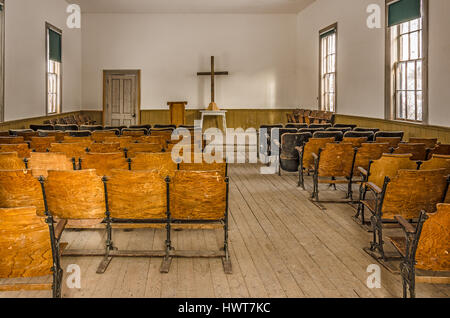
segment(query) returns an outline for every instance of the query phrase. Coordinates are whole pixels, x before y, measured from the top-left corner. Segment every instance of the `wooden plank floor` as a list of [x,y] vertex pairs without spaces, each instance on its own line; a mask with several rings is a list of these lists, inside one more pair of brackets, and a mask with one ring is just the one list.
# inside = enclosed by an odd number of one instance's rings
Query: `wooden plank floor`
[[[160,258],[114,258],[105,274],[95,274],[101,257],[64,257],[62,262],[65,270],[71,263],[81,267],[81,289],[69,289],[66,285],[67,273],[64,277],[63,297],[276,297],[402,297],[401,278],[381,267],[382,289],[369,289],[366,284],[369,273],[365,272],[368,266],[377,263],[361,249],[369,245],[371,235],[354,222],[351,217],[356,212],[349,204],[324,204],[325,210],[321,209],[309,201],[311,179],[307,178],[307,192],[296,187],[297,178],[296,174],[270,175],[261,175],[258,165],[232,165],[230,169],[230,249],[233,266],[233,275],[224,275],[220,259],[174,259],[170,274],[159,274]],[[165,232],[157,229],[136,229],[131,231],[115,230],[113,240],[120,249],[163,249]],[[178,249],[218,249],[223,243],[223,231],[218,230],[185,230],[173,232],[173,245]],[[83,231],[67,231],[61,240],[69,243],[69,248],[101,249],[106,235],[102,230]],[[450,297],[450,286],[421,285],[417,286],[417,297]],[[50,291],[36,292],[18,292],[0,293],[0,297],[51,297]],[[320,193],[323,198],[344,198],[343,188],[333,192],[322,184]],[[12,280],[0,280],[1,284]]]

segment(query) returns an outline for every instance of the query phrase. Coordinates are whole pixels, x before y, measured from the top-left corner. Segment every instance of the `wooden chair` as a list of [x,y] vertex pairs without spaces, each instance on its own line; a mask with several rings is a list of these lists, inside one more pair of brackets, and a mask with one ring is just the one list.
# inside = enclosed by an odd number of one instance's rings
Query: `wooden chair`
[[387,143],[389,144],[391,148],[397,148],[401,142],[402,139],[399,137],[377,137],[375,141],[377,143]]
[[30,129],[34,130],[35,131],[43,130],[48,131],[53,131],[54,129],[54,125],[50,124],[45,124],[43,125],[30,125]]
[[[450,272],[450,255],[449,251],[450,233],[450,204],[437,204],[437,212],[427,214],[422,211],[416,228],[400,215],[395,217],[405,232],[405,237],[390,237],[391,242],[402,257],[401,272],[403,283],[403,294],[404,298],[408,298],[408,289],[411,298],[416,298],[415,287],[416,283],[446,284],[450,284],[450,278],[447,273]],[[435,276],[438,274],[446,272],[447,276]]]
[[147,135],[147,130],[145,129],[131,129],[127,128],[122,130],[122,136],[140,137],[143,136]]
[[94,143],[89,146],[89,152],[94,153],[112,153],[121,152],[121,150],[120,143],[108,143],[104,142],[106,143]]
[[52,136],[54,137],[32,137],[30,144],[30,148],[31,148],[33,152],[46,152],[51,148],[51,144],[57,142],[56,137]]
[[228,170],[228,166],[226,162],[220,163],[209,163],[205,162],[199,163],[189,163],[181,162],[179,165],[179,170],[190,171],[215,171],[219,172],[222,177],[227,177]]
[[375,134],[381,130],[377,128],[374,128],[358,127],[357,127],[353,129],[355,130],[353,131],[358,132],[373,132],[371,133]]
[[418,219],[422,210],[430,214],[435,211],[437,204],[444,201],[449,182],[445,173],[445,169],[440,169],[436,170],[399,170],[397,175],[393,178],[386,177],[381,188],[376,185],[369,182],[365,184],[375,195],[375,199],[364,199],[360,202],[372,213],[371,221],[373,233],[373,239],[369,247],[364,250],[375,258],[385,262],[387,258],[384,251],[383,230],[383,220],[395,221],[395,217],[399,215],[406,219],[411,220]]
[[414,144],[400,143],[396,149],[394,149],[393,153],[396,154],[412,154],[411,160],[419,161],[427,160],[430,150],[431,149],[427,149],[425,144]]
[[360,167],[367,171],[372,161],[380,159],[384,154],[389,154],[391,149],[389,144],[375,143],[363,143],[359,149],[356,157],[354,171],[354,175],[358,175],[360,170],[359,169]]
[[56,232],[52,216],[48,215],[46,219],[36,216],[36,207],[21,207],[17,208],[0,208],[0,278],[12,279],[19,278],[29,278],[53,275],[53,283],[47,283],[36,284],[28,283],[14,283],[0,284],[0,292],[7,291],[38,290],[52,290],[54,298],[60,298],[62,282],[63,271],[60,264],[60,258],[59,233]]
[[94,142],[91,140],[91,137],[79,137],[65,136],[63,143],[78,143],[76,144],[82,143],[86,145],[86,148]]
[[374,141],[374,133],[370,131],[365,131],[367,132],[361,131],[362,132],[356,131],[349,131],[344,134],[344,138],[367,138],[367,141],[371,141],[370,142]]
[[25,142],[23,137],[13,136],[15,137],[0,137],[0,144],[4,145],[5,144],[21,144]]
[[132,158],[139,152],[148,152],[153,153],[164,152],[164,148],[159,144],[138,143],[134,143],[130,144],[124,149],[126,158]]
[[159,144],[164,147],[168,146],[167,145],[164,138],[161,136],[142,136],[138,138],[135,140],[139,143],[144,143]]
[[420,170],[427,170],[442,169],[442,168],[446,169],[446,173],[450,175],[450,156],[440,155],[433,155],[432,159],[431,159],[420,164]]
[[137,153],[134,157],[130,159],[130,164],[131,170],[137,171],[142,170],[159,170],[163,176],[168,176],[173,177],[178,169],[177,163],[172,160],[171,153],[168,152],[164,153]]
[[0,200],[2,208],[15,208],[27,206],[32,206],[36,207],[39,216],[44,216],[44,211],[45,211],[41,188],[39,181],[33,176],[31,170],[0,170]]
[[32,137],[36,137],[39,136],[39,133],[31,130],[10,130],[10,135],[12,136],[23,137],[25,142],[27,142],[31,141]]
[[28,167],[32,172],[33,176],[39,178],[37,177],[43,176],[45,179],[48,175],[48,170],[67,171],[76,170],[76,163],[74,159],[69,159],[65,154],[61,153],[31,153],[31,157],[27,161]]
[[95,169],[98,175],[102,177],[105,176],[110,176],[113,169],[118,169],[129,170],[129,163],[124,157],[123,153],[119,152],[120,153],[89,153],[85,154],[79,159],[79,163],[80,169]]
[[[171,224],[206,224],[219,223],[223,225],[224,231],[224,245],[222,251],[188,251],[184,252],[178,251],[176,255],[187,257],[221,257],[225,273],[232,274],[232,268],[228,246],[228,197],[229,191],[228,178],[225,178],[218,172],[177,171],[170,185],[170,207],[169,218]],[[163,264],[162,271],[169,272],[172,256],[172,252]],[[170,233],[171,227],[169,227],[168,251],[172,250],[170,238]],[[199,191],[191,191],[194,186]]]
[[302,147],[298,147],[296,148],[299,153],[299,159],[300,163],[299,170],[299,181],[298,186],[303,188],[305,191],[304,176],[305,171],[309,174],[314,170],[314,159],[312,155],[314,153],[318,153],[320,148],[324,148],[328,143],[332,143],[335,141],[334,138],[310,138],[308,142]]
[[29,145],[25,143],[21,143],[23,144],[0,144],[0,153],[4,152],[9,153],[13,152],[17,152],[19,157],[22,158],[26,158],[30,157],[30,152]]
[[39,130],[39,136],[42,137],[55,137],[56,142],[63,142],[66,135],[64,132],[60,131],[43,131]]
[[129,136],[126,136],[122,137],[105,137],[104,143],[117,143],[117,141],[120,145],[121,150],[122,149],[127,148],[129,144],[133,143],[133,137]]
[[279,175],[281,175],[281,170],[292,172],[297,172],[299,169],[299,154],[297,150],[298,147],[301,147],[313,136],[309,133],[288,133],[282,135],[281,140],[281,148],[279,160],[280,167],[279,168]]
[[432,150],[431,154],[444,155],[450,155],[450,144],[439,144],[435,147],[436,148]]
[[392,138],[396,137],[401,139],[402,141],[405,133],[402,131],[379,131],[375,133],[375,140],[377,140],[377,138],[382,137]]
[[313,180],[314,188],[311,197],[317,202],[319,202],[319,183],[326,183],[335,185],[339,183],[348,183],[348,191],[347,196],[352,202],[352,182],[355,160],[357,152],[357,148],[354,148],[351,144],[339,143],[341,144],[331,143],[327,143],[324,148],[320,148],[317,154],[316,153],[312,153],[314,160],[314,173]]
[[409,143],[412,144],[425,144],[426,148],[430,149],[434,149],[438,143],[438,139],[436,138],[420,138],[412,137],[409,139]]
[[27,168],[24,160],[20,158],[19,157],[16,151],[11,153],[0,153],[0,170],[26,170]]
[[339,124],[334,124],[333,127],[338,128],[343,128],[350,127],[353,131],[357,126],[357,124],[341,124],[337,123]]
[[73,157],[78,162],[79,158],[85,155],[88,149],[85,144],[81,143],[53,143],[55,144],[51,144],[50,151],[51,152],[61,153],[65,154],[68,158],[72,159]]
[[161,256],[168,257],[170,250],[170,233],[167,229],[167,238],[165,246],[162,251],[118,251],[113,244],[111,224],[115,223],[130,224],[165,224],[169,228],[168,217],[169,213],[168,208],[169,201],[168,190],[170,179],[165,177],[155,170],[135,171],[117,170],[113,170],[110,176],[103,178],[107,210],[105,219],[107,232],[107,238],[104,258],[98,268],[97,273],[104,273],[108,266],[114,256],[142,257],[157,256]]
[[298,129],[307,128],[308,128],[308,125],[303,123],[290,123],[286,125],[285,124],[285,128],[294,128],[298,130]]
[[363,143],[367,143],[368,141],[368,137],[344,137],[343,139],[343,143],[349,143],[353,145],[351,146],[358,148],[362,147]]
[[360,196],[358,208],[356,215],[354,217],[357,221],[361,216],[361,224],[366,225],[365,216],[365,205],[361,202],[366,199],[368,192],[373,193],[371,190],[371,185],[375,185],[377,190],[384,186],[385,177],[394,178],[397,174],[399,170],[404,169],[410,170],[418,168],[417,163],[411,160],[412,154],[404,154],[400,155],[396,154],[388,154],[384,153],[380,159],[371,161],[369,163],[368,171],[362,167],[357,168],[363,179],[360,189]]
[[313,134],[313,138],[335,138],[333,139],[337,142],[341,142],[343,139],[343,133],[339,131],[318,131]]
[[[106,137],[117,137],[117,131],[115,130],[96,130],[98,131],[93,131],[91,136],[91,140],[97,143],[99,143],[104,142]],[[120,131],[119,132],[120,134]]]

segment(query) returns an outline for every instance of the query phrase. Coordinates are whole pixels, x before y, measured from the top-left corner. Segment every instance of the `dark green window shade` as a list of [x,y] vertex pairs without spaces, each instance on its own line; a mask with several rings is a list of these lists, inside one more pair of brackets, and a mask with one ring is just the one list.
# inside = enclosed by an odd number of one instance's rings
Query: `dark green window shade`
[[336,29],[333,29],[324,33],[320,34],[320,38],[324,38],[328,36],[332,35],[336,33]]
[[62,55],[61,38],[61,34],[58,33],[50,29],[48,29],[49,37],[48,36],[49,44],[49,59],[53,61],[60,62],[62,61]]
[[388,25],[389,27],[413,20],[421,17],[421,0],[400,0],[388,5]]

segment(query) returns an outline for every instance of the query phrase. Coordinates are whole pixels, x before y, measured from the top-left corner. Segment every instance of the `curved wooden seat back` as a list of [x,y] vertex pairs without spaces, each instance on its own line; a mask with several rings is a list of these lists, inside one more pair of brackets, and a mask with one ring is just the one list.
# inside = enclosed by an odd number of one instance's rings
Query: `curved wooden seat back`
[[343,143],[348,143],[352,144],[353,147],[357,147],[358,148],[362,146],[362,144],[367,142],[368,141],[368,137],[344,137],[343,139]]
[[60,131],[38,131],[40,137],[55,137],[57,143],[58,142],[62,142],[66,136],[66,135],[64,132]]
[[170,206],[172,218],[180,220],[220,220],[225,217],[226,209],[226,183],[224,178],[219,172],[211,171],[206,172],[194,171],[177,171],[172,181],[170,188]]
[[31,170],[34,177],[38,177],[42,176],[46,178],[49,170],[65,171],[69,171],[73,170],[73,164],[72,159],[69,159],[65,154],[61,153],[31,153],[31,157],[28,161],[28,168]]
[[101,177],[97,175],[95,170],[69,171],[52,171],[48,171],[48,176],[45,184],[46,196],[49,209],[52,215],[62,219],[75,220],[101,219],[105,217],[105,207],[104,186]]
[[14,208],[28,206],[32,206],[36,207],[38,215],[43,216],[45,210],[41,186],[39,182],[32,174],[31,170],[0,170],[0,197],[1,207],[8,208]]
[[402,139],[403,138],[397,137],[377,137],[375,141],[377,143],[387,143],[393,148],[397,148],[400,143],[401,143]]
[[95,143],[104,142],[106,137],[115,137],[117,136],[115,131],[93,131],[91,137],[90,137],[92,141],[97,142]]
[[414,144],[400,143],[396,149],[395,148],[393,154],[412,154],[411,160],[426,160],[428,155],[426,145],[424,144]]
[[53,260],[49,230],[44,218],[36,216],[36,207],[22,207],[18,208],[0,208],[0,278],[11,278],[40,277],[50,275],[53,264]]
[[22,158],[29,158],[31,152],[29,148],[28,144],[24,143],[22,144],[0,144],[0,153],[4,152],[9,153],[13,152],[17,152],[19,157]]
[[90,137],[78,137],[66,136],[63,141],[63,143],[77,143],[77,144],[81,143],[87,146],[92,144],[93,142]]
[[179,168],[180,170],[189,171],[215,171],[219,172],[222,177],[226,177],[227,171],[227,164],[225,163],[215,163],[217,162],[211,163],[204,162],[200,163],[187,163],[181,162]]
[[432,154],[446,155],[450,155],[450,144],[438,144],[432,152]]
[[24,137],[18,136],[14,136],[16,137],[0,137],[0,144],[20,144],[25,142]]
[[36,152],[46,152],[51,148],[51,144],[57,142],[56,137],[52,136],[54,137],[34,137],[31,139],[30,146],[31,149]]
[[166,144],[164,140],[165,139],[160,136],[142,136],[138,138],[137,139],[136,141],[140,143],[146,143],[159,144],[163,146],[164,148],[166,145]]
[[140,170],[158,170],[161,175],[173,177],[178,168],[177,164],[172,159],[170,151],[165,153],[137,153],[131,160],[131,169],[135,171]]
[[358,167],[361,167],[368,171],[370,161],[377,160],[381,158],[383,154],[389,154],[391,149],[388,143],[383,144],[381,143],[363,143],[358,150],[355,161],[354,170],[355,175],[358,174]]
[[146,135],[145,131],[141,130],[131,131],[123,130],[122,132],[122,136],[126,136],[137,137],[145,136]]
[[394,178],[397,174],[400,169],[405,169],[412,170],[417,169],[417,163],[411,160],[411,155],[409,154],[404,155],[388,154],[383,154],[380,159],[374,161],[370,168],[370,175],[367,181],[373,183],[379,187],[382,188],[384,184],[385,177]]
[[50,151],[50,152],[63,153],[69,158],[73,158],[77,159],[85,155],[86,153],[87,148],[85,144],[83,143],[53,143],[55,144],[51,144]]
[[422,210],[428,213],[435,212],[437,203],[442,203],[447,187],[447,179],[445,173],[445,169],[440,169],[436,170],[399,170],[397,176],[391,179],[388,185],[384,199],[382,211],[383,214],[382,219],[394,219],[395,215],[400,215],[406,219],[413,219],[418,218]]
[[113,169],[119,169],[128,170],[129,168],[128,163],[124,156],[122,152],[116,153],[87,153],[81,157],[81,168],[84,170],[95,169],[98,175],[102,177],[105,176],[110,176]]
[[416,268],[424,270],[439,271],[450,271],[450,204],[437,204],[437,212],[427,215],[429,216],[428,220],[424,223],[416,254]]
[[163,142],[167,144],[172,142],[172,131],[165,131],[151,130],[151,132],[150,136],[156,136],[160,137],[163,141]]
[[34,131],[22,131],[20,132],[16,132],[15,135],[19,137],[23,137],[24,139],[24,141],[31,141],[32,138],[35,137],[39,136],[39,133]]
[[94,143],[89,146],[89,151],[92,153],[110,153],[121,152],[121,150],[120,143],[116,142],[117,143],[108,143],[104,142],[106,143]]
[[314,158],[312,157],[312,153],[318,154],[320,148],[325,148],[326,144],[335,142],[335,138],[310,138],[308,142],[305,145],[303,149],[303,167],[306,169],[313,169],[314,167]]
[[354,156],[354,147],[350,144],[342,143],[338,144],[336,143],[328,143],[322,151],[320,157],[318,172],[318,177],[350,177],[352,173],[352,168]]
[[426,148],[431,149],[435,148],[438,142],[438,139],[436,138],[420,138],[412,137],[409,139],[409,143],[414,144],[425,144]]
[[433,155],[432,159],[429,160],[422,163],[421,167],[420,165],[420,170],[428,170],[439,169],[443,168],[446,169],[446,173],[450,175],[450,156],[440,155]]
[[120,148],[125,148],[131,143],[133,143],[133,138],[130,136],[126,136],[122,137],[105,137],[104,143],[116,143],[118,142],[120,144]]
[[26,169],[24,160],[20,158],[19,157],[16,151],[11,153],[0,153],[0,170],[22,170]]
[[110,214],[112,218],[123,219],[167,219],[167,188],[164,176],[155,170],[139,171],[113,170],[111,176],[108,178],[107,185],[109,208]]
[[143,152],[158,153],[164,151],[163,147],[159,144],[138,143],[133,143],[128,145],[127,150],[127,156],[128,158],[132,158],[137,154],[135,153]]

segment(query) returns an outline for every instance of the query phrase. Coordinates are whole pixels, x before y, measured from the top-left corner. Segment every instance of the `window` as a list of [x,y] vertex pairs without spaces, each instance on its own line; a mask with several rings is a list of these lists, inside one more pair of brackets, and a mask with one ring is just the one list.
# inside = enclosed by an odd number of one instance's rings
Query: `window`
[[335,112],[336,110],[336,80],[337,34],[337,25],[335,24],[321,31],[320,32],[320,63],[319,106],[321,110]]
[[62,31],[48,24],[46,26],[47,56],[47,114],[56,114],[61,113],[62,103],[62,35]]
[[416,0],[401,0],[392,3],[388,9],[388,19],[390,51],[390,63],[389,67],[390,71],[389,86],[390,92],[389,97],[390,119],[418,122],[427,122],[426,65],[426,20],[423,5],[426,1]]
[[0,122],[4,122],[4,85],[5,73],[4,68],[5,62],[4,58],[5,54],[4,55],[5,49],[5,9],[4,0],[0,0]]

